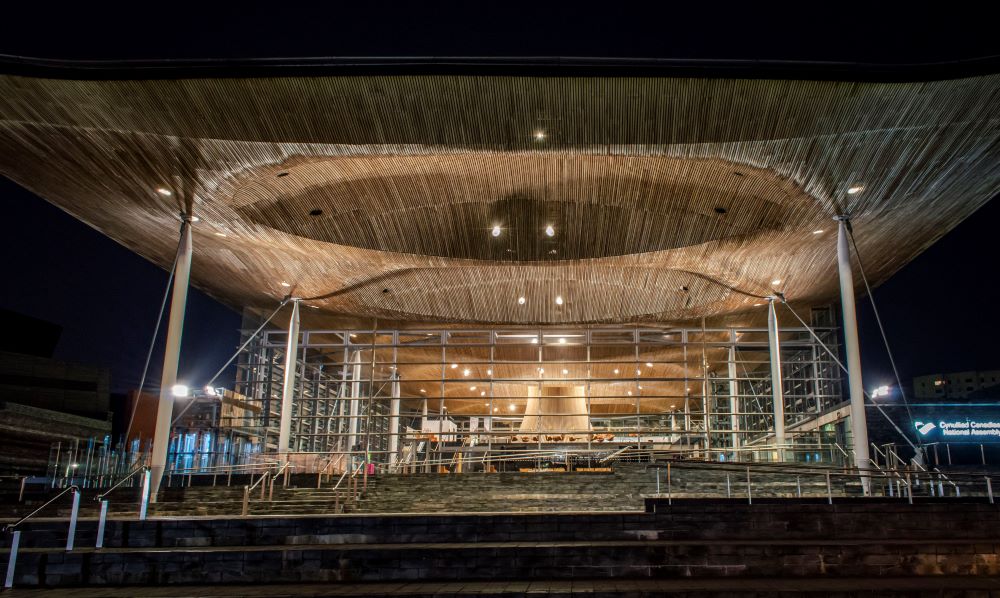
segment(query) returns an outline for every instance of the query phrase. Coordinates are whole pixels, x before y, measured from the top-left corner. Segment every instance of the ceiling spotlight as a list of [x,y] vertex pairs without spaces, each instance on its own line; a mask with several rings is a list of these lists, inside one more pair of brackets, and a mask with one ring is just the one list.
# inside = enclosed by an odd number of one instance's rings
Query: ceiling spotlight
[[493,412],[497,412],[499,410],[498,407],[494,407],[493,410]]
[[649,368],[653,367],[653,364],[650,362],[646,362],[646,367],[650,367]]
[[526,303],[526,299],[524,296],[520,296],[517,301],[519,305],[523,305]]
[[812,230],[812,234],[817,235],[821,234],[825,232],[823,229],[818,229],[813,231]]
[[516,409],[516,405],[514,404],[510,404],[509,406],[509,410],[511,411],[515,411]]
[[641,370],[639,369],[636,370],[636,375],[639,376],[641,376]]
[[616,375],[620,373],[620,370],[617,368],[615,368],[613,372]]
[[771,281],[772,286],[773,285],[777,285],[781,284],[782,280],[780,279],[775,279]]
[[555,233],[554,227],[552,225],[548,225],[545,229],[545,234],[550,237],[553,237]]
[[562,296],[561,298],[561,295],[555,298],[555,303],[558,305],[563,305],[564,302]]
[[223,237],[227,237],[227,234],[222,232],[216,232],[214,233],[216,236]]
[[457,369],[457,363],[452,363],[451,365],[451,369]]
[[493,237],[499,237],[501,233],[501,228],[499,225],[495,225],[492,229],[491,233]]
[[862,185],[855,185],[848,188],[847,191],[848,194],[856,194],[864,190],[864,186]]
[[161,187],[156,189],[156,192],[163,196],[167,197],[172,195],[172,193],[170,190],[163,187]]
[[632,394],[632,391],[628,391],[627,394],[628,396],[632,396],[633,392]]
[[291,286],[290,284],[284,281],[283,281],[280,283],[282,287],[286,287],[286,288]]
[[753,306],[758,307],[763,305],[764,304],[758,303],[754,303]]
[[470,386],[470,391],[474,391],[478,388],[475,386]]
[[189,396],[190,390],[188,386],[181,384],[176,384],[172,386],[171,392],[174,397],[183,398]]
[[562,369],[562,374],[564,375],[568,375],[569,372],[568,369],[564,369],[566,368]]
[[534,136],[533,134],[535,140],[538,141],[544,141],[546,137],[545,131],[539,130],[534,132]]
[[485,396],[486,395],[486,391],[481,391],[480,394],[481,396]]
[[467,377],[468,376],[471,374],[471,370],[467,368],[463,370],[463,375]]
[[421,393],[426,394],[426,390],[422,388],[418,391]]
[[545,371],[544,368],[538,368],[538,372],[541,374],[544,374]]
[[566,342],[566,341],[565,337],[560,337],[559,339],[559,343],[561,344],[565,344]]
[[531,339],[531,344],[538,344],[538,342],[539,342],[537,337],[535,337]]

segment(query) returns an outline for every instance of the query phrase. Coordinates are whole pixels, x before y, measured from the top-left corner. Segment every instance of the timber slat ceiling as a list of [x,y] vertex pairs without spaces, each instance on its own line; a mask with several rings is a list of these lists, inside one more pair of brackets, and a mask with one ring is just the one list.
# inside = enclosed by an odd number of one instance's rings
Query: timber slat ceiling
[[673,322],[743,312],[777,289],[799,303],[822,302],[836,297],[834,215],[850,213],[870,278],[881,282],[1000,191],[1000,75],[925,83],[874,83],[714,79],[458,76],[377,76],[85,81],[0,76],[0,172],[164,268],[172,264],[181,206],[191,204],[196,215],[193,283],[231,305],[267,308],[291,291],[325,313],[408,322],[508,323]]

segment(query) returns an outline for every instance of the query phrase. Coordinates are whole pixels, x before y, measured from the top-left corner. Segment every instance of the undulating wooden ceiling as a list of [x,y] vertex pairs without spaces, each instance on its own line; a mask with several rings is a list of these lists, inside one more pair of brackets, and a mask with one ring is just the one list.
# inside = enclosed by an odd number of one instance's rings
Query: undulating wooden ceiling
[[0,172],[164,268],[172,264],[180,211],[187,203],[196,215],[193,284],[232,305],[268,309],[289,293],[309,299],[311,318],[330,314],[406,324],[440,322],[525,324],[623,322],[674,322],[744,313],[775,289],[803,305],[836,298],[834,215],[850,213],[869,276],[881,282],[1000,190],[1000,75],[934,82],[896,83],[650,78],[585,78],[482,76],[366,76],[94,81],[0,76]]

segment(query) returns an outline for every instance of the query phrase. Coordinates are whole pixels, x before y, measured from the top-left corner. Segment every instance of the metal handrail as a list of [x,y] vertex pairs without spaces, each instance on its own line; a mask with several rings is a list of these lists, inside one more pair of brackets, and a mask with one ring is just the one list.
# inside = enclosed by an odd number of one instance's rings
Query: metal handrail
[[136,473],[144,472],[150,468],[146,465],[142,465],[128,474],[103,493],[95,497],[96,502],[101,501],[113,491],[132,478]]
[[80,492],[79,486],[71,485],[63,490],[58,494],[36,509],[27,515],[24,516],[14,523],[6,524],[3,529],[4,533],[17,527],[34,516],[64,495],[69,492]]

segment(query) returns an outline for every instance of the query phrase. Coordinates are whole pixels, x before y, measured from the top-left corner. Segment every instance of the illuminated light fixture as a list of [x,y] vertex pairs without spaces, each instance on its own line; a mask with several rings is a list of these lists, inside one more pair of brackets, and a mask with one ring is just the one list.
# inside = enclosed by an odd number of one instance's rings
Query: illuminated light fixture
[[470,386],[470,391],[475,391],[477,388],[477,386]]
[[754,303],[753,306],[756,307],[762,306],[764,304],[758,303]]
[[190,390],[188,386],[181,384],[175,384],[171,390],[173,396],[178,398],[189,397]]
[[492,376],[493,372],[492,369],[488,369],[486,373],[487,373],[488,376]]
[[483,403],[485,404],[483,405],[488,407],[489,405],[488,401],[487,403]]
[[456,369],[458,367],[456,362],[451,364],[451,369]]
[[480,396],[485,396],[486,394],[486,392],[485,391],[481,391],[480,394]]
[[547,225],[544,232],[547,236],[552,237],[554,236],[555,232],[554,227],[551,225]]
[[225,237],[229,236],[225,233],[221,232],[215,232],[214,234],[217,236],[221,237]]
[[847,189],[847,193],[852,195],[855,194],[859,193],[864,190],[864,186],[862,185],[853,185]]
[[172,195],[172,193],[169,189],[162,187],[156,189],[156,192],[163,196],[168,197]]
[[555,298],[555,303],[558,305],[563,305],[564,302],[562,296],[561,298],[561,295]]
[[467,368],[463,370],[463,375],[467,377],[468,376],[471,374],[471,370]]
[[634,395],[633,394],[632,391],[627,391],[627,395],[630,396]]
[[620,373],[620,370],[617,368],[616,367],[613,371],[613,373],[617,375],[618,374]]
[[569,372],[568,369],[563,369],[562,372],[563,375],[568,375]]
[[781,284],[782,280],[780,279],[775,279],[771,281],[772,286],[773,285],[777,285]]
[[812,230],[812,234],[817,235],[821,234],[825,232],[824,229],[818,229],[813,231]]
[[198,222],[200,221],[200,217],[194,216],[192,216],[191,219],[192,222]]
[[493,412],[497,412],[499,409],[498,407],[494,407],[493,410]]
[[544,131],[540,130],[536,130],[538,131],[535,131],[533,136],[536,141],[543,141],[546,139],[546,135]]
[[538,344],[538,338],[536,337],[534,338],[532,338],[531,343],[534,344]]
[[646,367],[650,367],[649,368],[653,367],[653,364],[650,362],[646,362]]
[[641,370],[639,369],[636,370],[636,375],[639,376],[641,376]]
[[689,388],[688,386],[686,389],[686,392],[690,392],[691,390],[690,386]]
[[351,338],[356,338],[357,335],[353,333],[352,333],[348,336]]
[[544,374],[545,372],[544,368],[538,368],[538,372],[541,374]]
[[523,305],[526,303],[526,299],[524,296],[520,296],[517,301],[519,305]]
[[204,389],[205,394],[209,396],[217,396],[217,392],[216,391],[213,387],[206,385]]
[[509,406],[509,410],[511,411],[515,411],[516,409],[516,405],[514,404],[510,404]]
[[501,228],[499,225],[495,225],[492,229],[491,233],[493,237],[499,237],[501,233]]
[[644,388],[640,385],[637,386],[638,390],[642,390]]
[[419,393],[426,394],[426,390],[422,388],[418,391],[421,392]]
[[871,394],[871,398],[886,397],[890,394],[890,387],[887,385],[883,385],[873,389]]
[[565,344],[566,342],[566,338],[564,337],[560,337],[559,342],[561,344]]
[[280,283],[282,287],[286,287],[287,288],[291,286],[290,284],[284,281],[283,281]]

